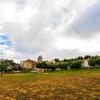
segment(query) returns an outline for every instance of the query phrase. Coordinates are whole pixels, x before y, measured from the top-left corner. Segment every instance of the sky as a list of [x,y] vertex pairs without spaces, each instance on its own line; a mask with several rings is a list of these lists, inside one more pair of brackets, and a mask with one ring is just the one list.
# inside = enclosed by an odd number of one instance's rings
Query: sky
[[100,55],[100,27],[100,0],[49,0],[0,0],[0,58],[3,58],[12,59],[16,61],[19,61],[27,59],[37,59],[38,56],[41,55],[43,56],[44,60],[50,60],[56,58],[62,59],[66,58],[70,58],[79,56],[90,55]]

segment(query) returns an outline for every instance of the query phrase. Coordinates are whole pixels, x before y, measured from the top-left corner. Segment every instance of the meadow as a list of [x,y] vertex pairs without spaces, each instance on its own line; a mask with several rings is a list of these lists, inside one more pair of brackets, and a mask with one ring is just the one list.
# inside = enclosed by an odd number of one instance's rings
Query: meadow
[[100,69],[90,69],[86,70],[76,70],[62,71],[58,71],[43,73],[34,73],[36,72],[28,73],[20,73],[8,74],[4,74],[3,77],[0,77],[0,100],[100,100]]

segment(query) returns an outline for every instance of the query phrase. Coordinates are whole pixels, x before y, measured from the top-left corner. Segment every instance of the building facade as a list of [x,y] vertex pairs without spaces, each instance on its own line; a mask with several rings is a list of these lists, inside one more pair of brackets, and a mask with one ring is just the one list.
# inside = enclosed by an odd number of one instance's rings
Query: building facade
[[32,60],[29,59],[25,61],[21,61],[20,64],[20,65],[22,69],[26,69],[30,70],[34,69],[35,65],[36,67],[36,62]]
[[84,59],[82,65],[82,66],[86,68],[90,68],[91,66],[89,64],[89,59]]

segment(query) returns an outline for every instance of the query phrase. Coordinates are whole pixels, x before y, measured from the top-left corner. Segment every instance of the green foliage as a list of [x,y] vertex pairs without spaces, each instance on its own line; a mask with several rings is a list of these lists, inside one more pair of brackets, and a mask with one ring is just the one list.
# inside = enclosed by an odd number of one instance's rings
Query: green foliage
[[54,59],[55,62],[59,62],[60,60],[57,58]]
[[3,59],[1,59],[0,62],[0,71],[9,71],[13,70],[13,67],[11,67],[15,65],[15,64],[13,60]]
[[36,67],[39,68],[47,68],[47,63],[45,62],[40,62],[36,64]]
[[81,60],[78,60],[70,62],[70,65],[71,69],[77,69],[81,68],[82,64],[82,61]]
[[13,71],[13,70],[12,66],[7,66],[6,72],[7,71]]
[[45,62],[37,63],[36,67],[39,68],[45,68],[43,69],[47,68],[46,69],[54,71],[54,70],[59,69],[63,70],[72,69],[77,69],[81,68],[82,62],[81,60],[73,60],[71,61],[72,60],[68,61],[64,62],[65,61],[53,63],[51,62]]
[[99,57],[95,56],[97,57],[92,57],[89,61],[89,65],[96,67],[94,66],[100,66],[100,57]]
[[95,58],[93,56],[89,61],[89,65],[91,66],[95,66]]
[[51,69],[52,71],[56,70],[57,66],[57,64],[53,63],[48,63],[47,65],[47,69]]
[[84,58],[84,59],[88,59],[92,57],[90,55],[86,55]]
[[68,69],[69,63],[67,62],[60,62],[58,63],[57,64],[57,68],[59,68],[63,70],[64,70]]
[[84,57],[80,56],[75,59],[79,60],[83,60],[83,58]]
[[6,71],[7,69],[8,63],[5,62],[5,60],[1,60],[0,63],[0,71],[3,72],[1,71]]

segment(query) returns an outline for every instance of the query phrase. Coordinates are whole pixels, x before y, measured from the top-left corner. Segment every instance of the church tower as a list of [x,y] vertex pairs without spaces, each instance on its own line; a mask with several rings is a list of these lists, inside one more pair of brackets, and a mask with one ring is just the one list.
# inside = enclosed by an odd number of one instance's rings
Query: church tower
[[41,62],[43,61],[43,59],[41,55],[38,57],[38,61]]

